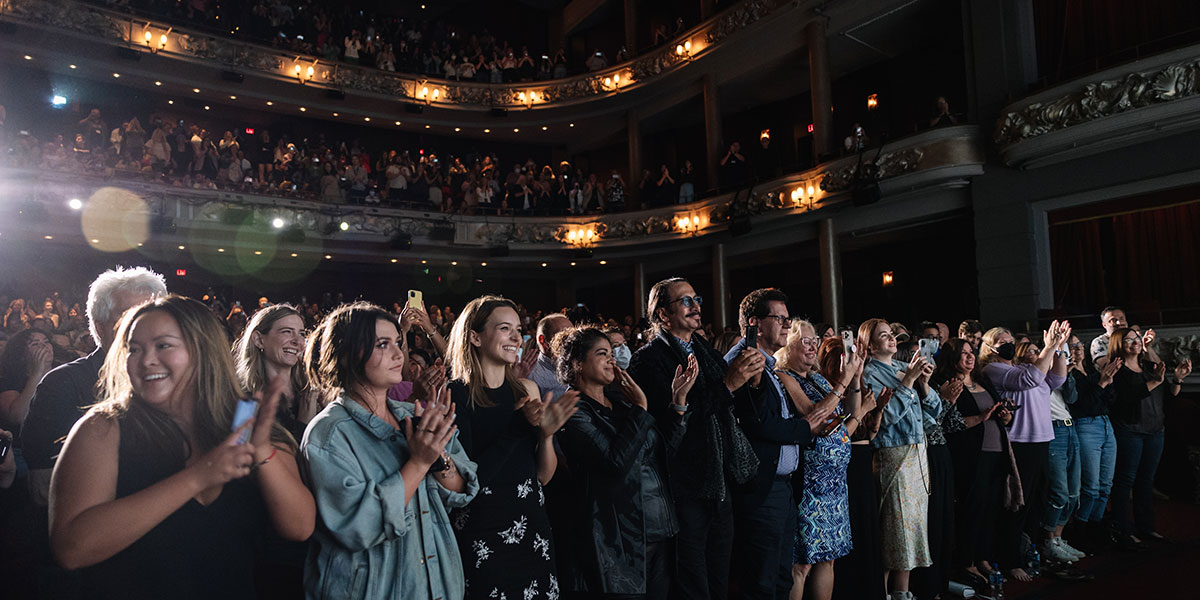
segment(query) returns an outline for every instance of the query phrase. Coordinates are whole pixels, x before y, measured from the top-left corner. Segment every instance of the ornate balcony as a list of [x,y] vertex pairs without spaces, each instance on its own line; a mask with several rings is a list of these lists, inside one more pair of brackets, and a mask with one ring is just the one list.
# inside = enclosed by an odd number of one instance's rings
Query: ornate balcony
[[1200,128],[1200,46],[1191,46],[1103,71],[1047,90],[1021,100],[1003,109],[994,136],[1004,161],[1011,166],[1032,168],[1096,154],[1108,150],[1180,134]]
[[[109,249],[101,234],[88,229],[88,212],[104,214],[107,229],[142,233],[123,234],[112,251],[129,249],[152,238],[165,245],[188,245],[192,252],[212,252],[231,246],[259,243],[281,247],[284,239],[289,252],[317,255],[332,251],[369,262],[383,260],[388,245],[398,234],[411,240],[424,257],[457,258],[486,255],[499,246],[507,256],[496,262],[530,262],[543,260],[549,253],[594,250],[610,255],[667,251],[680,245],[673,242],[726,234],[739,223],[753,223],[756,232],[785,234],[797,225],[835,214],[850,204],[852,185],[861,170],[858,157],[847,157],[804,172],[781,177],[735,194],[725,194],[692,203],[626,213],[562,217],[475,216],[325,203],[219,191],[179,188],[141,181],[124,181],[41,171],[7,170],[0,174],[3,195],[29,199],[20,205],[24,215],[42,215],[37,227],[1,232],[5,239],[48,235],[60,240],[80,240],[102,250]],[[876,225],[892,219],[919,218],[943,209],[940,204],[922,202],[942,190],[967,187],[970,177],[981,174],[984,158],[978,129],[972,126],[956,126],[927,131],[884,146],[876,159],[874,150],[864,154],[863,161],[875,160],[877,184],[883,200],[867,209]],[[84,200],[82,236],[80,214],[68,202],[74,198]]]

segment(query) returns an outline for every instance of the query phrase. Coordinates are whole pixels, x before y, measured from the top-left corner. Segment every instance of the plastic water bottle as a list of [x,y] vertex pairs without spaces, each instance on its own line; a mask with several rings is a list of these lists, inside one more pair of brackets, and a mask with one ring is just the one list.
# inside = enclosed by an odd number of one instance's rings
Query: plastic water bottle
[[1031,544],[1031,556],[1028,573],[1031,576],[1036,577],[1040,575],[1040,567],[1041,563],[1040,554],[1037,549],[1036,544]]
[[992,571],[989,576],[989,596],[991,600],[1004,600],[1005,597],[1003,587],[1003,576],[997,563],[992,563]]

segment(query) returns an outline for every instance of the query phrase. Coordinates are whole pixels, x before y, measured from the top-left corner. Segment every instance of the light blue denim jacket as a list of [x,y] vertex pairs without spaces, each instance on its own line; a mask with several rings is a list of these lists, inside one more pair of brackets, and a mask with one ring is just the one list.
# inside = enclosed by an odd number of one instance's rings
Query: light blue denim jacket
[[[450,492],[441,486],[431,470],[406,506],[405,484],[399,471],[410,456],[405,436],[344,395],[325,407],[308,425],[301,447],[307,482],[314,494],[319,519],[307,557],[304,580],[307,599],[348,599],[461,600],[465,591],[461,559],[448,516],[448,509],[467,505],[479,491],[475,463],[468,459],[455,433],[447,449],[466,483],[465,493]],[[414,404],[389,400],[386,405],[399,422],[413,414]]]
[[931,385],[925,397],[919,397],[915,390],[901,385],[902,372],[908,365],[894,360],[891,365],[874,359],[869,359],[863,369],[863,384],[870,386],[877,399],[885,386],[893,390],[892,398],[885,408],[880,430],[873,441],[874,448],[893,447],[917,444],[925,440],[925,425],[936,425],[941,412],[942,404],[939,394]]

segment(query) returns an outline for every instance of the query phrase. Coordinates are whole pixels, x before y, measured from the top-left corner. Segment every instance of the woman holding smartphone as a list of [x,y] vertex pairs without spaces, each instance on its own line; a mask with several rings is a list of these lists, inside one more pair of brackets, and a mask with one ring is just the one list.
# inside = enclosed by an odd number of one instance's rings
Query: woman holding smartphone
[[[279,389],[255,396],[262,401],[257,417],[230,434],[235,404],[241,394],[221,322],[199,301],[172,295],[143,304],[125,314],[101,372],[101,400],[73,427],[54,470],[50,492],[50,542],[57,560],[67,569],[85,569],[84,586],[94,598],[253,598],[253,569],[255,546],[269,519],[280,537],[301,542],[312,533],[315,512],[312,497],[301,482],[294,456],[296,443],[274,419]],[[237,443],[244,432],[250,432],[248,443]]]
[[512,301],[496,296],[483,296],[468,303],[454,324],[449,340],[450,390],[464,449],[478,461],[480,493],[471,505],[454,513],[453,520],[464,563],[469,598],[518,599],[560,595],[560,583],[556,574],[551,530],[545,507],[543,488],[553,476],[558,464],[552,437],[577,410],[571,401],[544,402],[535,383],[515,376],[513,369],[522,341],[518,312]]
[[309,424],[303,449],[320,519],[305,573],[306,597],[337,599],[414,598],[462,599],[464,592],[462,563],[449,522],[449,509],[467,505],[479,490],[474,465],[466,456],[456,434],[454,410],[443,387],[424,407],[387,399],[387,390],[400,381],[405,363],[404,338],[393,316],[376,305],[361,302],[337,308],[322,321],[306,355],[310,379],[321,391],[325,407]]
[[930,486],[924,429],[927,423],[935,423],[941,414],[941,397],[928,383],[934,366],[919,353],[915,353],[907,364],[892,359],[898,349],[892,328],[884,319],[868,319],[859,328],[857,346],[870,355],[863,369],[863,382],[881,394],[885,388],[892,391],[891,401],[884,408],[880,431],[873,441],[878,462],[884,567],[889,571],[887,583],[891,600],[911,600],[914,596],[909,590],[910,574],[913,568],[927,567],[932,564],[927,533],[928,505]]

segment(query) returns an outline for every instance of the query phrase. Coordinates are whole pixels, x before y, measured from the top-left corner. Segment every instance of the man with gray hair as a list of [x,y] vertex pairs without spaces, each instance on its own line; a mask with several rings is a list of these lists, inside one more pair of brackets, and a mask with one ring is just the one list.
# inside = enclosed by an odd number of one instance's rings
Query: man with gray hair
[[545,316],[538,322],[535,333],[538,350],[538,360],[529,373],[529,378],[536,383],[543,395],[550,394],[550,402],[556,401],[567,389],[567,385],[558,380],[556,365],[556,358],[553,352],[552,343],[555,336],[559,333],[570,328],[572,324],[568,317],[562,313],[553,313]]
[[90,332],[97,345],[97,349],[89,355],[54,369],[46,374],[36,388],[21,432],[23,455],[28,464],[30,495],[35,504],[42,507],[47,505],[50,477],[63,441],[73,425],[84,413],[87,407],[96,402],[95,385],[108,348],[112,345],[120,319],[127,310],[167,292],[163,276],[143,267],[124,268],[118,267],[101,273],[90,285],[86,308]]

